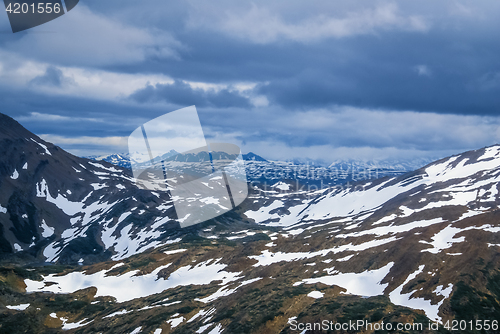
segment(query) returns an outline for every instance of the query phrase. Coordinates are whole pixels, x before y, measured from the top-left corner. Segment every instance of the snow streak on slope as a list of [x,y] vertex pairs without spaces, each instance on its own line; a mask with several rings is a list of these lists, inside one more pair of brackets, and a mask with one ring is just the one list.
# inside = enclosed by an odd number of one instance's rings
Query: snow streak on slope
[[362,251],[390,243],[398,239],[392,237],[384,239],[378,239],[355,245],[349,244],[317,251],[313,252],[287,253],[278,252],[274,253],[267,250],[262,251],[262,252],[259,256],[249,256],[249,258],[259,261],[252,266],[266,266],[274,263],[294,261],[301,259],[307,259],[319,256],[325,256],[330,253],[334,254],[346,251]]
[[[93,188],[79,201],[71,200],[72,190],[49,189],[49,183],[43,178],[35,186],[36,196],[54,205],[65,214],[70,217],[71,227],[63,231],[60,236],[45,247],[43,253],[49,262],[57,261],[64,247],[73,240],[82,237],[86,237],[88,229],[92,224],[97,223],[101,226],[100,238],[105,247],[114,251],[113,259],[118,260],[167,242],[158,240],[163,232],[162,226],[172,219],[168,215],[163,213],[173,207],[170,200],[163,201],[155,209],[157,215],[149,225],[138,227],[130,223],[122,224],[125,220],[141,207],[145,207],[144,203],[139,202],[133,197],[119,196],[121,190],[125,194],[136,188],[130,177],[114,167],[106,167],[98,163],[89,162],[90,168],[80,164],[82,169],[99,168],[93,171],[104,182],[94,184]],[[41,223],[42,236],[46,238],[54,234],[55,229],[51,226],[52,222],[48,218]],[[106,200],[110,193],[108,184],[116,184],[118,196],[112,196],[112,200]],[[118,208],[125,208],[129,206],[127,211],[121,211],[119,217],[115,217]],[[137,215],[146,211],[141,210]]]
[[433,305],[430,300],[426,300],[422,298],[413,297],[411,293],[402,294],[402,290],[405,285],[415,279],[419,274],[423,272],[425,265],[420,265],[418,269],[414,272],[409,275],[403,283],[389,294],[391,301],[396,304],[409,307],[415,309],[420,309],[424,310],[426,314],[430,319],[434,321],[438,320],[441,321],[441,317],[438,316],[438,311],[445,298],[449,297],[453,286],[451,286],[445,289],[440,289],[440,291],[433,291],[444,297],[439,303]]
[[[257,222],[277,226],[288,226],[303,222],[330,220],[336,217],[352,217],[367,214],[366,218],[372,213],[390,200],[405,193],[414,196],[416,192],[422,192],[422,186],[435,189],[432,193],[442,193],[447,195],[446,200],[438,202],[434,201],[419,209],[419,211],[450,205],[466,205],[475,200],[478,194],[487,195],[483,202],[493,201],[497,198],[498,192],[497,184],[500,180],[500,159],[491,158],[500,156],[500,146],[495,146],[487,149],[485,153],[475,161],[459,156],[452,157],[421,170],[412,177],[398,178],[392,178],[382,182],[360,184],[351,188],[334,188],[323,191],[321,195],[309,201],[287,206],[288,213],[278,213],[276,209],[282,206],[285,199],[283,195],[273,202],[256,210],[249,210],[245,212],[246,216],[253,219]],[[444,183],[454,179],[454,184],[448,187]],[[293,198],[294,194],[289,192],[288,197]],[[270,199],[273,197],[268,193]]]
[[360,295],[363,296],[374,296],[383,294],[386,285],[379,283],[389,272],[394,263],[391,262],[383,267],[376,270],[367,271],[360,273],[339,273],[335,275],[325,276],[303,280],[294,284],[294,286],[300,285],[304,283],[309,284],[322,283],[328,285],[337,285],[347,289],[347,293]]
[[[150,273],[143,275],[138,275],[139,270],[131,271],[121,275],[116,276],[108,275],[110,270],[103,270],[93,274],[88,275],[83,272],[73,272],[63,276],[51,275],[44,277],[43,281],[35,281],[28,279],[25,280],[26,287],[26,292],[33,292],[42,291],[58,293],[71,293],[75,291],[93,286],[97,288],[97,296],[111,296],[116,298],[118,302],[122,302],[155,294],[178,286],[197,285],[209,284],[213,281],[222,281],[221,285],[225,285],[232,281],[238,280],[241,273],[224,271],[226,265],[219,263],[220,259],[203,261],[193,266],[184,266],[179,268],[170,275],[168,279],[158,278],[158,273],[163,269],[168,268],[170,264],[160,266]],[[47,285],[47,281],[55,284]]]
[[[428,260],[434,256],[442,256],[450,262],[452,257],[458,258],[464,254],[457,249],[470,249],[470,242],[480,237],[488,248],[498,244],[497,234],[500,230],[500,223],[482,224],[470,219],[476,216],[495,212],[499,205],[500,161],[500,145],[481,150],[473,151],[439,161],[408,175],[353,186],[349,188],[324,190],[316,197],[306,201],[297,193],[273,195],[270,191],[261,193],[265,196],[264,205],[246,211],[245,215],[260,223],[272,226],[283,226],[285,231],[297,238],[302,238],[307,246],[314,234],[329,230],[328,235],[341,246],[323,249],[316,243],[313,252],[284,252],[278,247],[248,257],[257,261],[253,266],[270,266],[277,263],[298,261],[308,265],[307,260],[317,257],[330,257],[320,262],[329,263],[336,260],[334,267],[323,269],[329,275],[300,280],[295,284],[314,283],[334,284],[346,288],[349,293],[371,295],[387,293],[395,304],[424,310],[429,318],[440,320],[439,309],[450,296],[454,285],[449,282],[460,277],[450,278],[436,268],[431,268],[433,276],[437,274],[431,281],[421,279],[416,283],[420,276],[432,274],[423,272],[424,265],[420,264],[417,270],[406,275],[403,283],[397,286],[388,283],[382,286],[379,281],[391,282],[393,273],[399,273],[407,264],[403,259],[394,261],[382,260],[382,267],[373,271],[349,272],[360,260],[370,258],[370,246],[386,245],[380,250],[371,252],[375,258],[384,258],[384,253],[397,255],[401,253],[400,247],[417,258]],[[423,298],[419,289],[431,289]],[[405,286],[411,282],[410,291],[402,292]],[[438,264],[446,261],[439,259]]]

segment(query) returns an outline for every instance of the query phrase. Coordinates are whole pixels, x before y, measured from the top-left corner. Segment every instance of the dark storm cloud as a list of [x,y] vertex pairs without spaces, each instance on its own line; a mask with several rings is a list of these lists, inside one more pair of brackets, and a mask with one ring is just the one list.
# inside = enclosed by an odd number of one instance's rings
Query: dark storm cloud
[[17,120],[29,130],[37,134],[52,134],[60,136],[94,136],[98,137],[109,136],[128,136],[135,128],[148,120],[159,116],[169,111],[176,110],[175,106],[163,106],[159,107],[139,105],[135,103],[122,103],[114,101],[95,100],[78,97],[54,95],[48,97],[43,94],[32,91],[28,92],[5,88],[0,90],[1,112],[10,116]]
[[201,89],[192,88],[190,85],[178,80],[171,84],[163,84],[149,85],[142,89],[137,91],[130,96],[133,100],[143,103],[148,102],[167,102],[183,106],[190,105],[195,105],[199,107],[217,107],[221,108],[234,107],[251,107],[248,99],[235,92],[224,89],[217,90],[213,89]]
[[[197,92],[186,86],[182,81],[214,83],[241,82],[260,82],[257,93],[263,94],[276,106],[301,109],[343,105],[394,110],[411,110],[424,112],[493,115],[500,109],[500,48],[495,31],[500,29],[499,23],[489,13],[498,7],[479,2],[471,4],[466,1],[459,6],[423,2],[421,7],[402,2],[394,13],[395,23],[341,37],[327,36],[318,39],[312,30],[310,42],[304,38],[297,40],[286,34],[268,42],[256,42],[237,35],[223,24],[225,17],[221,9],[241,14],[243,19],[248,19],[245,13],[253,9],[249,4],[211,3],[208,9],[206,4],[197,1],[181,4],[167,4],[153,0],[146,6],[112,1],[88,3],[89,10],[79,9],[79,13],[67,18],[78,36],[92,36],[90,40],[82,37],[87,51],[80,56],[75,54],[74,47],[59,48],[55,59],[68,59],[119,72],[138,73],[161,73],[179,79],[173,86],[151,86],[135,93],[133,98],[138,101],[170,101],[178,105],[218,106],[223,107],[233,106],[250,107],[248,100],[236,93],[224,91],[217,94]],[[278,4],[265,4],[257,0],[257,7],[262,11],[266,8],[292,30],[298,30],[302,21],[319,14],[341,16],[364,11],[360,2],[340,3],[316,3],[314,8],[293,0],[284,7]],[[25,35],[23,44],[18,41],[4,45],[34,58],[49,59],[55,49],[54,44],[55,37]],[[428,30],[406,29],[397,19],[418,15],[428,19]],[[86,24],[104,26],[102,37],[87,34]],[[258,16],[253,25],[248,26],[248,32],[266,24]],[[37,45],[38,52],[26,53]],[[206,25],[195,25],[204,18]],[[176,49],[173,57],[168,48]],[[166,35],[171,36],[166,40],[161,39]],[[75,32],[64,37],[69,39]],[[270,25],[269,30],[278,29]],[[109,16],[109,23],[103,22]]]
[[225,35],[219,31],[197,30],[178,31],[185,48],[179,51],[179,57],[183,60],[166,59],[161,62],[154,58],[149,58],[140,63],[118,66],[111,69],[129,72],[144,71],[158,71],[180,79],[200,82],[219,83],[239,81],[258,82],[262,83],[256,92],[265,95],[276,106],[301,109],[345,105],[393,110],[410,110],[426,112],[486,115],[497,115],[500,108],[500,45],[494,32],[500,25],[490,20],[465,20],[458,25],[452,18],[448,22],[438,23],[428,32],[397,30],[345,38],[327,38],[309,43],[302,43],[285,39],[265,44],[252,43]]
[[[500,58],[493,56],[500,52],[500,46],[488,38],[478,41],[469,40],[468,47],[460,49],[455,43],[462,37],[458,35],[431,35],[412,38],[400,32],[381,37],[376,41],[364,38],[338,43],[345,47],[342,51],[335,47],[326,50],[294,74],[273,80],[259,88],[259,93],[266,95],[270,101],[277,105],[293,108],[325,107],[333,105],[346,105],[394,110],[409,110],[425,112],[487,115],[498,115],[500,108]],[[345,57],[346,49],[352,54],[352,58]]]
[[64,84],[71,84],[72,80],[64,76],[61,70],[53,66],[49,66],[44,74],[36,77],[30,81],[31,85],[39,86],[43,86],[60,87]]
[[[460,4],[430,1],[412,2],[376,2],[353,1],[275,2],[190,1],[173,3],[156,0],[142,2],[90,1],[77,7],[62,19],[43,27],[58,33],[0,36],[0,76],[15,62],[49,65],[47,71],[36,78],[31,77],[11,91],[5,83],[0,89],[1,111],[21,120],[31,131],[66,136],[128,136],[139,124],[184,106],[196,105],[208,138],[228,133],[242,142],[276,143],[293,147],[331,146],[412,149],[424,150],[473,148],[492,143],[500,135],[488,137],[487,133],[496,133],[496,119],[489,126],[482,116],[498,116],[500,112],[500,58],[498,6],[489,2],[463,0]],[[98,90],[105,86],[99,75],[115,81],[134,88],[103,97],[98,94],[84,98],[77,94],[79,84],[92,82]],[[185,82],[219,85],[230,88],[219,90],[201,90]],[[331,33],[328,19],[341,25],[349,21],[341,32]],[[152,85],[134,84],[135,76],[151,76]],[[231,89],[240,83],[250,87],[244,93]],[[75,78],[73,89],[62,89],[73,74]],[[87,70],[96,76],[78,77],[78,73]],[[176,78],[173,84],[155,84],[169,79]],[[129,73],[126,77],[108,78],[121,73]],[[381,7],[380,16],[372,7]]]

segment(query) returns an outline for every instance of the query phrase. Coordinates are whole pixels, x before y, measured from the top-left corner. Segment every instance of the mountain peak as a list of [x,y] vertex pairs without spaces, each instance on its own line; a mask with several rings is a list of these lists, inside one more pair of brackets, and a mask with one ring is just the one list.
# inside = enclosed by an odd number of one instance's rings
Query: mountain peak
[[266,162],[267,160],[256,154],[252,152],[250,152],[246,154],[243,154],[243,159],[247,161],[259,161]]
[[12,140],[19,139],[25,139],[34,138],[39,141],[39,138],[35,135],[30,132],[19,123],[11,117],[4,114],[0,113],[0,139],[8,139]]

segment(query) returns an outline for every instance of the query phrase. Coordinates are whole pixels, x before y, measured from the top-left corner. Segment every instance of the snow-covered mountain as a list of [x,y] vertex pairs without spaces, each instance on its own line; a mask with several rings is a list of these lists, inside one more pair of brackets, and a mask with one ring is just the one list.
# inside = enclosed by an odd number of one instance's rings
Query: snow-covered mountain
[[[397,176],[417,169],[431,162],[431,159],[397,160],[372,161],[350,160],[337,160],[330,164],[322,164],[312,160],[306,159],[297,159],[286,161],[269,161],[251,152],[243,155],[243,158],[246,162],[245,166],[248,180],[254,184],[263,187],[268,187],[280,181],[290,184],[300,185],[299,187],[304,185],[327,186],[376,179],[387,176]],[[128,152],[123,154],[114,154],[103,156],[89,156],[85,158],[98,161],[102,160],[118,166],[130,169],[130,160]],[[178,153],[174,151],[166,154],[165,158],[171,157]]]
[[[120,154],[99,155],[85,156],[84,158],[97,161],[105,161],[112,164],[125,168],[129,169],[131,168],[130,153],[118,153]],[[243,155],[243,159],[247,161],[255,161],[266,162],[267,160],[251,152]],[[164,158],[168,158],[178,154],[175,150],[171,150],[162,156]]]
[[[1,115],[0,198],[1,247],[4,261],[11,261],[0,270],[0,282],[4,282],[0,303],[1,328],[10,332],[59,331],[86,333],[297,333],[297,324],[320,323],[326,319],[334,324],[362,320],[372,324],[417,324],[415,333],[433,333],[428,320],[438,320],[439,332],[451,334],[454,320],[467,326],[463,333],[479,332],[476,320],[488,321],[492,334],[494,321],[500,318],[500,213],[499,209],[500,145],[493,146],[445,158],[403,175],[330,185],[296,184],[286,179],[267,184],[249,184],[250,196],[237,208],[213,220],[185,229],[179,229],[168,193],[150,192],[137,188],[126,170],[106,163],[77,158],[31,134],[9,118]],[[16,266],[11,263],[29,264],[34,258],[40,261],[56,261],[74,266]],[[372,332],[364,327],[351,332]]]
[[355,169],[370,168],[374,169],[389,170],[404,172],[412,171],[420,168],[436,160],[431,158],[425,158],[421,158],[405,159],[396,159],[374,160],[360,160],[350,159],[336,160],[329,164],[329,167],[335,167],[341,169],[349,169],[347,168]]
[[[308,284],[319,283],[344,286],[349,293],[368,295],[384,293],[395,303],[414,308],[422,308],[431,319],[450,316],[451,292],[460,294],[463,282],[471,283],[471,267],[480,268],[485,262],[497,269],[500,241],[500,222],[498,218],[500,167],[500,145],[490,147],[443,159],[418,170],[400,177],[378,180],[345,187],[289,194],[278,187],[254,197],[253,208],[245,212],[246,216],[268,226],[280,226],[299,242],[290,242],[301,248],[302,240],[307,239],[314,250],[305,253],[265,250],[255,258],[262,265],[307,259],[321,260],[335,254],[336,260],[333,266],[322,268],[327,274],[301,280],[297,284]],[[372,283],[368,285],[359,282],[372,279]],[[358,283],[342,285],[351,279]],[[325,243],[318,243],[317,236],[324,239]],[[326,242],[332,247],[324,247]]]
[[23,253],[48,262],[58,261],[65,263],[85,263],[129,256],[143,250],[178,239],[186,232],[179,228],[170,196],[167,192],[150,192],[137,187],[129,171],[102,161],[98,162],[74,156],[32,134],[12,119],[0,114],[0,222],[3,230],[0,236],[0,249],[5,253]]
[[130,154],[128,153],[119,153],[121,154],[97,155],[83,157],[91,160],[100,161],[104,161],[112,164],[118,166],[129,169],[131,169]]

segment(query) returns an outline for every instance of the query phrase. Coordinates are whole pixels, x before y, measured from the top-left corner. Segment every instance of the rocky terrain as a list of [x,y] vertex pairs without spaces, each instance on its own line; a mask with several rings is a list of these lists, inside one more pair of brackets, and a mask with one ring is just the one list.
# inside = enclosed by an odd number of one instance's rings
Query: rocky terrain
[[[294,324],[319,323],[325,320],[340,324],[361,320],[374,324],[401,323],[422,324],[422,328],[391,331],[414,333],[451,332],[453,321],[475,325],[461,329],[461,333],[498,333],[490,324],[500,319],[500,273],[499,269],[500,219],[498,189],[500,177],[500,146],[496,145],[446,158],[403,175],[330,185],[324,188],[283,179],[265,187],[249,183],[249,197],[234,210],[198,225],[180,229],[168,192],[152,192],[137,188],[129,172],[111,164],[75,157],[33,135],[3,114],[0,118],[0,244],[2,255],[0,274],[0,333],[325,333],[329,332],[374,333],[374,328],[315,330],[298,329]],[[489,320],[490,328],[477,329],[476,320]]]

